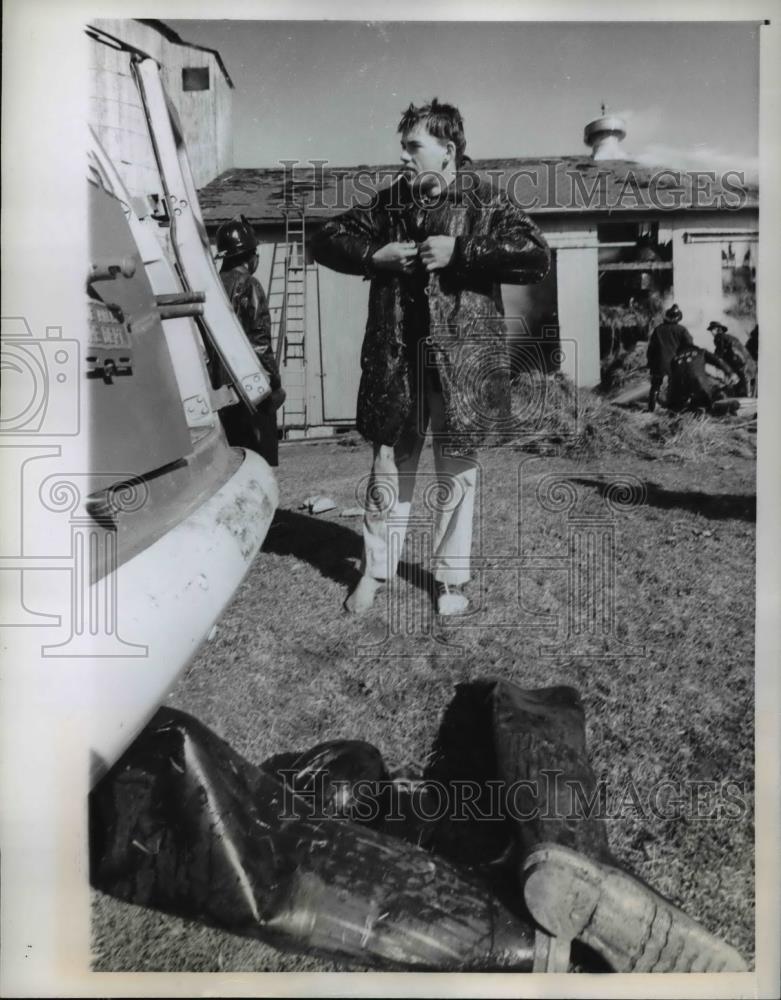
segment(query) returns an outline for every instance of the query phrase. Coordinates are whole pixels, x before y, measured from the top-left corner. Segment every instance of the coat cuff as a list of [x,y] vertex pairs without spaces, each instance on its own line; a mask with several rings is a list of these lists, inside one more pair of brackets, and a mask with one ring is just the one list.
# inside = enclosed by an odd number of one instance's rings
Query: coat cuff
[[364,251],[362,263],[362,273],[364,280],[369,280],[377,275],[377,271],[372,260],[374,254],[380,246],[372,244]]

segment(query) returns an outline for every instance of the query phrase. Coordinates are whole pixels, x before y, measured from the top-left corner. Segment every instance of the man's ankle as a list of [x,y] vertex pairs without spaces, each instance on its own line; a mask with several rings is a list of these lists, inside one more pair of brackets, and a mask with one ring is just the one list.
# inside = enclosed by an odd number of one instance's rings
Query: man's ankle
[[360,614],[372,608],[377,590],[387,581],[364,574],[347,598],[344,603],[345,610],[353,614]]

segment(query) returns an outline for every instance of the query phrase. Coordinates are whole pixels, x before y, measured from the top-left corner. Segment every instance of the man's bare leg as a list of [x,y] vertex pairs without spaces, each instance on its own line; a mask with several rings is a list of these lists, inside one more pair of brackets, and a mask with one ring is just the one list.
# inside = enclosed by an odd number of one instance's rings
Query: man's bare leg
[[363,614],[373,607],[377,592],[388,580],[394,577],[403,545],[414,486],[415,475],[424,439],[422,434],[412,433],[396,447],[375,444],[371,476],[367,487],[363,525],[364,548],[361,564],[361,578],[342,606],[350,614]]
[[434,555],[432,566],[435,579],[435,609],[440,616],[464,615],[469,609],[469,600],[461,589],[470,579],[470,561],[477,477],[477,460],[472,456],[455,457],[448,451],[445,430],[444,402],[441,393],[430,389],[428,399],[434,436],[433,446],[435,466],[438,478],[438,490],[429,493],[428,499],[434,519],[433,551]]

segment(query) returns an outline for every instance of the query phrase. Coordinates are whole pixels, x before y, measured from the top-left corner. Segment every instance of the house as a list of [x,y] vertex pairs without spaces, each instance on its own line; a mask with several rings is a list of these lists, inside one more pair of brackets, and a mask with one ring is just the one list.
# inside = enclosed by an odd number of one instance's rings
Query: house
[[121,171],[124,183],[132,195],[141,197],[160,196],[158,174],[136,85],[130,73],[128,58],[129,50],[156,60],[160,65],[163,84],[178,112],[196,186],[200,188],[232,165],[232,93],[234,85],[218,52],[183,41],[176,32],[159,20],[92,19],[87,26],[87,32],[93,40],[89,47],[89,98],[88,119],[102,146]]

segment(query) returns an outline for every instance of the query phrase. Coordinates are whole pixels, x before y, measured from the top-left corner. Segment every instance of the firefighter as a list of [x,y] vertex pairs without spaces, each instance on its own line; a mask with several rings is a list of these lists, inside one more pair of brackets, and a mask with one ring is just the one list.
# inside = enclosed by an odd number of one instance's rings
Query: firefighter
[[257,252],[258,242],[251,225],[242,214],[221,226],[217,234],[217,257],[222,259],[220,277],[231,304],[269,379],[272,391],[271,396],[260,403],[254,416],[250,414],[242,402],[220,411],[229,443],[254,449],[272,466],[278,466],[278,444],[276,410],[283,404],[285,396],[271,339],[271,321],[265,293],[260,283],[254,276],[259,260]]
[[712,321],[706,329],[713,334],[715,354],[729,365],[732,370],[738,375],[738,381],[734,388],[734,395],[742,397],[754,397],[756,393],[756,365],[748,350],[735,336],[728,333],[728,327],[717,321]]
[[709,412],[713,402],[726,396],[724,384],[707,373],[705,369],[706,363],[720,369],[727,378],[727,386],[736,384],[739,377],[724,360],[713,353],[693,345],[683,346],[670,363],[667,396],[667,405],[670,410],[678,411],[703,409]]
[[651,385],[648,402],[648,412],[654,411],[664,378],[670,375],[670,364],[679,351],[686,347],[693,346],[693,340],[687,329],[679,323],[683,315],[677,305],[673,304],[664,314],[664,322],[656,327],[651,334],[647,351],[647,358],[651,379]]
[[756,325],[751,331],[746,342],[746,349],[756,364],[758,361],[758,325]]

